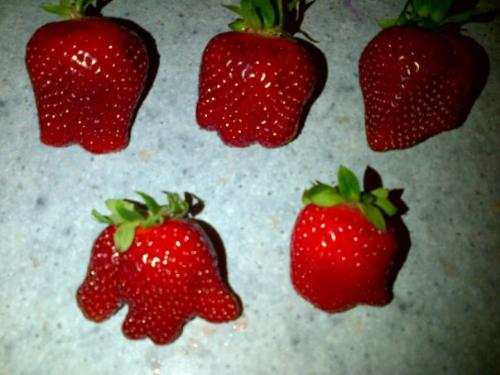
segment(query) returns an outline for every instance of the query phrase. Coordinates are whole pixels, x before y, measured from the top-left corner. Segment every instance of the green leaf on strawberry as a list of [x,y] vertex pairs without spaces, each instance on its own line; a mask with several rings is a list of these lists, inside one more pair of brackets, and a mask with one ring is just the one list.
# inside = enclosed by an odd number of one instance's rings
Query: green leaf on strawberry
[[473,20],[473,18],[481,13],[478,9],[474,6],[460,13],[452,13],[454,2],[453,0],[407,0],[403,9],[398,18],[394,18],[377,20],[378,25],[384,29],[394,26],[411,25],[416,25],[430,29],[435,29],[445,24],[455,23],[456,24],[463,24]]
[[332,186],[318,182],[313,185],[310,189],[306,190],[303,194],[302,200],[304,204],[313,204],[322,207],[329,207],[341,204],[355,204],[369,221],[377,228],[386,232],[386,227],[384,214],[389,217],[397,214],[397,207],[389,200],[389,190],[382,188],[375,189],[370,192],[362,192],[357,178],[353,172],[344,166],[340,166],[338,173],[338,186]]
[[397,212],[397,208],[389,199],[389,191],[386,189],[380,188],[378,188],[374,190],[369,193],[372,194],[376,198],[373,203],[381,209],[386,215],[391,216],[395,215]]
[[113,224],[113,220],[112,220],[107,216],[103,215],[96,210],[95,209],[91,212],[95,219],[100,222],[108,225]]
[[189,208],[189,204],[176,193],[167,192],[167,205],[159,205],[154,198],[142,192],[137,192],[144,202],[144,204],[135,201],[115,199],[109,199],[105,203],[112,215],[107,216],[102,214],[95,210],[92,211],[92,215],[100,222],[109,225],[116,225],[117,229],[114,236],[115,247],[117,251],[123,252],[128,250],[134,239],[135,231],[138,226],[149,227],[161,225],[166,218],[183,218],[188,214]]
[[296,0],[288,2],[285,6],[282,0],[240,0],[240,6],[228,5],[223,6],[240,16],[241,17],[229,24],[230,29],[238,32],[251,31],[262,35],[275,36],[288,36],[288,33],[284,30],[285,18],[290,14],[295,12],[300,2]]
[[368,220],[374,224],[374,226],[383,231],[386,231],[386,226],[384,217],[380,210],[376,207],[370,204],[362,203],[361,202],[358,206],[363,214]]
[[156,202],[156,200],[147,194],[142,192],[136,192],[143,200],[148,209],[154,214],[158,214],[161,210],[161,206]]
[[361,189],[357,178],[352,171],[341,165],[338,172],[338,182],[339,190],[340,194],[348,200],[355,202],[359,201]]
[[305,191],[302,198],[303,203],[306,204],[313,203],[321,207],[327,207],[344,202],[344,198],[340,194],[337,188],[335,188],[329,185],[317,182],[313,187]]
[[67,0],[60,0],[59,4],[55,3],[46,3],[41,5],[42,9],[50,13],[56,14],[61,17],[67,19],[72,18],[76,18],[81,17],[85,15],[88,8],[93,4],[94,0],[77,0],[73,1]]
[[119,225],[115,233],[114,237],[115,247],[117,251],[123,252],[127,250],[131,245],[134,239],[135,235],[135,231],[140,222],[134,221],[129,222],[125,222]]

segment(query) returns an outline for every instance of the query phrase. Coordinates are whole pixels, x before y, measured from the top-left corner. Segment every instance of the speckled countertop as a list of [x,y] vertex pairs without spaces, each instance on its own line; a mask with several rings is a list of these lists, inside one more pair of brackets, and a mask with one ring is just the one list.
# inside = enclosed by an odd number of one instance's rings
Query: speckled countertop
[[[103,10],[106,15],[132,19],[154,36],[161,57],[157,78],[135,121],[130,146],[118,154],[93,156],[78,147],[52,148],[40,144],[33,96],[24,65],[24,47],[35,29],[54,18],[39,11],[35,0],[1,1],[0,24],[0,316],[0,375],[47,374],[149,374],[153,375],[259,374],[500,374],[499,224],[500,204],[500,108],[498,96],[500,88],[500,22],[468,25],[467,32],[488,50],[491,63],[490,79],[463,126],[403,152],[375,153],[367,147],[364,133],[362,100],[357,78],[357,60],[364,46],[378,30],[372,18],[398,14],[401,1],[319,0],[309,10],[302,27],[316,39],[328,62],[328,76],[322,94],[313,105],[301,136],[284,148],[269,150],[258,147],[235,149],[225,147],[214,133],[198,130],[194,115],[200,54],[211,36],[224,30],[232,15],[221,7],[220,1],[113,1]],[[129,341],[119,331],[126,309],[101,325],[85,320],[75,302],[75,292],[85,273],[91,244],[103,227],[90,217],[91,208],[104,209],[103,200],[112,197],[129,197],[138,189],[158,196],[164,190],[194,193],[205,201],[205,210],[198,216],[216,228],[225,245],[229,282],[244,302],[244,314],[235,322],[215,326],[197,318],[186,326],[181,337],[170,346],[155,346],[149,340]],[[289,234],[300,207],[301,190],[315,179],[331,182],[340,163],[361,174],[368,164],[382,175],[386,186],[404,189],[403,199],[410,209],[404,217],[412,242],[409,254],[396,282],[393,302],[384,308],[360,307],[338,315],[322,313],[297,296],[289,283]],[[493,8],[494,0],[480,3]]]

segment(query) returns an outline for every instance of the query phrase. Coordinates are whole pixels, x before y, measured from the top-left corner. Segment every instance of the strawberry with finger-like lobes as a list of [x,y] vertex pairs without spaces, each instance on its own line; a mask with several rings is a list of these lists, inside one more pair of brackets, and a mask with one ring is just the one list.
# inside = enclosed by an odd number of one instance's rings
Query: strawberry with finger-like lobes
[[44,4],[43,9],[64,17],[64,20],[43,25],[33,34],[26,47],[26,64],[33,88],[37,107],[41,142],[49,146],[59,147],[78,144],[91,153],[100,154],[120,151],[128,145],[130,130],[148,77],[149,59],[148,51],[141,37],[134,31],[115,19],[86,15],[91,7],[93,0],[60,0],[60,4]]
[[197,121],[201,128],[216,131],[226,145],[234,147],[245,147],[255,143],[268,148],[280,147],[288,143],[296,136],[303,121],[304,111],[312,96],[317,80],[317,71],[313,57],[304,44],[285,30],[285,17],[297,13],[298,1],[287,2],[284,6],[283,1],[259,0],[242,0],[240,6],[225,6],[242,17],[228,25],[232,31],[221,33],[210,40],[203,53],[199,77],[199,94],[196,110]]
[[109,200],[105,202],[111,213],[108,217],[94,210],[93,215],[107,226],[98,236],[92,248],[87,274],[77,293],[78,304],[87,319],[97,322],[101,322],[116,313],[124,304],[128,304],[128,313],[122,326],[123,333],[130,339],[140,339],[148,337],[156,344],[169,344],[179,336],[185,323],[198,316],[210,322],[217,323],[227,322],[236,319],[241,313],[241,303],[225,280],[214,245],[201,224],[188,216],[189,204],[174,193],[167,193],[169,204],[159,205],[151,196],[138,192],[145,204],[129,200]]
[[458,13],[454,11],[453,0],[408,0],[399,18],[379,21],[382,30],[368,44],[363,51],[359,63],[359,78],[365,106],[365,119],[366,135],[369,147],[375,151],[385,151],[409,148],[433,136],[461,125],[466,119],[487,80],[489,69],[488,57],[484,49],[472,39],[460,33],[460,25],[477,17],[478,12],[474,9]]
[[395,229],[389,218],[396,214],[397,208],[389,198],[389,191],[381,187],[368,192],[362,192],[356,176],[348,169],[342,166],[338,170],[338,186],[333,186],[318,182],[303,193],[303,201],[305,206],[298,215],[292,233],[290,252],[291,260],[291,281],[297,293],[316,307],[330,313],[341,312],[352,308],[359,304],[382,306],[390,302],[392,298],[392,286],[400,257],[400,249]]

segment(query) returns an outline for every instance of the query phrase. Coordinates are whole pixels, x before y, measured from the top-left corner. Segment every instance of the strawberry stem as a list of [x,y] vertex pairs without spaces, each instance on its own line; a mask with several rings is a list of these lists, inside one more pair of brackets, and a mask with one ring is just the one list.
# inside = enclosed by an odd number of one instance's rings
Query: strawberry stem
[[283,29],[284,25],[284,13],[283,4],[283,0],[277,0],[278,18],[278,27],[281,29]]

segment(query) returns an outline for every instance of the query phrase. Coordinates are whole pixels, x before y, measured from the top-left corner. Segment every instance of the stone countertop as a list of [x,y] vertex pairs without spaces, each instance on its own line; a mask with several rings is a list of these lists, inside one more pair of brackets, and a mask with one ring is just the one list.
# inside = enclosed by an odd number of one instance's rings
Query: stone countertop
[[[264,374],[500,374],[499,224],[500,76],[500,23],[470,24],[465,30],[487,50],[491,64],[490,79],[463,126],[404,151],[375,153],[366,146],[362,100],[357,78],[357,62],[362,49],[378,30],[373,18],[398,14],[402,1],[318,0],[309,10],[302,26],[318,43],[328,62],[328,75],[323,92],[312,107],[300,137],[285,147],[271,150],[256,146],[240,149],[225,147],[214,133],[200,130],[195,122],[198,70],[202,50],[213,35],[225,30],[233,15],[221,7],[221,1],[113,1],[103,10],[105,15],[131,19],[155,36],[161,63],[153,86],[137,115],[128,148],[117,154],[94,156],[77,147],[53,148],[40,144],[34,99],[24,64],[25,45],[36,28],[55,18],[38,10],[38,0],[3,1],[0,16],[0,192],[3,200],[0,206],[0,375],[37,374],[150,374],[155,375]],[[137,189],[158,196],[163,190],[194,193],[205,201],[205,208],[198,217],[215,227],[225,246],[230,284],[244,302],[244,313],[236,322],[214,325],[198,318],[187,324],[181,337],[169,346],[155,346],[150,340],[132,341],[125,339],[120,330],[126,308],[101,325],[85,320],[75,302],[75,292],[85,275],[91,244],[103,227],[89,216],[93,207],[103,211],[105,198],[132,196]],[[347,165],[360,176],[368,165],[379,172],[387,187],[404,189],[403,198],[410,210],[402,217],[411,235],[411,249],[395,283],[393,303],[381,308],[362,306],[333,316],[316,309],[296,295],[289,281],[289,240],[303,190],[312,180],[333,181],[339,164]],[[494,7],[494,0],[481,2],[485,9]]]

